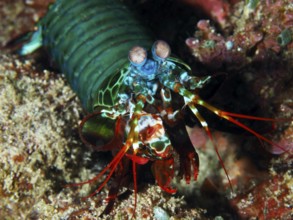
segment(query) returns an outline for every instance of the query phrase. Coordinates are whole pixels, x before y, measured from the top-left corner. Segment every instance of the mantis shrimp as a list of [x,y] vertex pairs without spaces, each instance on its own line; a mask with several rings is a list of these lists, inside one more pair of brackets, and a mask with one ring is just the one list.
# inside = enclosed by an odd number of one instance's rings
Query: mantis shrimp
[[[113,0],[109,1],[98,0],[94,1],[58,0],[50,7],[48,12],[37,25],[37,30],[33,33],[30,41],[21,48],[20,55],[27,55],[42,46],[46,47],[54,60],[65,75],[72,88],[78,95],[84,108],[90,114],[83,119],[80,128],[82,141],[97,151],[112,151],[114,156],[111,162],[94,178],[80,183],[71,184],[77,186],[93,182],[105,178],[97,189],[89,197],[99,193],[113,175],[115,183],[110,189],[108,197],[108,204],[104,213],[109,213],[112,208],[124,175],[132,168],[135,197],[136,205],[137,183],[137,165],[152,164],[152,171],[158,185],[165,191],[172,194],[177,191],[170,184],[175,174],[174,157],[176,153],[179,157],[179,176],[184,177],[188,184],[192,178],[196,181],[199,171],[199,157],[189,138],[185,125],[185,121],[191,111],[211,139],[213,138],[208,124],[198,109],[198,106],[204,107],[219,117],[229,121],[249,132],[261,140],[282,149],[283,148],[237,120],[239,118],[267,121],[275,121],[274,119],[251,116],[224,111],[213,106],[204,100],[198,95],[198,91],[202,88],[211,80],[211,76],[201,77],[193,76],[190,67],[183,61],[172,56],[170,46],[164,41],[160,40],[154,41],[150,33],[122,3]],[[222,165],[223,163],[215,144],[213,144]],[[228,178],[228,173],[223,165]]]

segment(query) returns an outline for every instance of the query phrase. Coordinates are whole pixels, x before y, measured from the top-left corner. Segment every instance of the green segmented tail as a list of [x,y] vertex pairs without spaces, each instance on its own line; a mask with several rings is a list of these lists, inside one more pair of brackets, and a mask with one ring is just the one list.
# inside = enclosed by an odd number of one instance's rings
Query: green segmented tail
[[77,93],[85,109],[92,112],[96,106],[102,103],[105,106],[110,106],[116,103],[118,91],[117,90],[121,89],[119,83],[109,90],[108,83],[110,80],[112,86],[115,82],[111,81],[117,79],[121,80],[120,75],[116,76],[128,61],[128,51],[135,45],[141,45],[147,47],[151,45],[153,41],[151,35],[146,29],[137,19],[129,9],[119,1],[111,0],[90,0],[86,1],[70,0],[65,1],[56,1],[50,8],[47,14],[40,22],[42,29],[42,44],[47,47],[52,57],[66,77],[74,91]]

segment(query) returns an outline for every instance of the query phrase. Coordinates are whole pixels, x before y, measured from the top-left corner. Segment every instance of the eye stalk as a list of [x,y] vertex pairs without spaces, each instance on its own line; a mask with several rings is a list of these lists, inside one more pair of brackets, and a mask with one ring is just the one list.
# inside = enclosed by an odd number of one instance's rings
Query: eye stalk
[[155,42],[152,47],[152,51],[153,59],[160,62],[160,61],[164,61],[167,57],[168,58],[171,52],[170,46],[164,41],[160,40],[159,40]]
[[146,63],[147,59],[147,51],[143,48],[139,46],[134,46],[129,52],[128,57],[131,64],[137,67],[141,67],[142,66]]

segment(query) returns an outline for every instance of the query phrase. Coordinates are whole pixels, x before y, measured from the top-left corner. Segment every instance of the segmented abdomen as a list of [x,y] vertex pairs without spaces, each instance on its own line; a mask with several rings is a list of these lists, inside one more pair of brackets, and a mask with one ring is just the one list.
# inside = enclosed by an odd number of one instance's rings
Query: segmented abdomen
[[[140,23],[127,7],[116,1],[112,0],[89,0],[85,1],[79,0],[57,0],[50,8],[48,12],[40,23],[43,35],[43,45],[47,47],[52,56],[66,76],[73,89],[75,90],[81,100],[83,105],[87,110],[92,111],[97,98],[97,91],[105,89],[105,83],[113,78],[115,73],[128,61],[128,51],[132,46],[137,45],[148,47],[153,43],[149,33]],[[117,97],[117,93],[109,94],[105,92],[102,98],[105,105],[112,105],[114,101]]]

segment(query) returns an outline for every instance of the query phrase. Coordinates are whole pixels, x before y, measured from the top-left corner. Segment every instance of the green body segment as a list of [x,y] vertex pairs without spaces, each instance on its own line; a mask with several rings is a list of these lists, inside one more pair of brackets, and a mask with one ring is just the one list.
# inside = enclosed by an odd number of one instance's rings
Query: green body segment
[[134,45],[140,45],[149,48],[153,41],[149,31],[142,25],[134,14],[124,5],[120,1],[110,0],[57,0],[50,8],[45,17],[40,21],[39,26],[42,31],[42,44],[48,49],[51,56],[65,75],[74,90],[78,95],[85,109],[90,112],[98,108],[106,108],[117,104],[118,98],[118,92],[125,89],[122,82],[123,80],[123,67],[127,66],[128,60],[128,52]]

